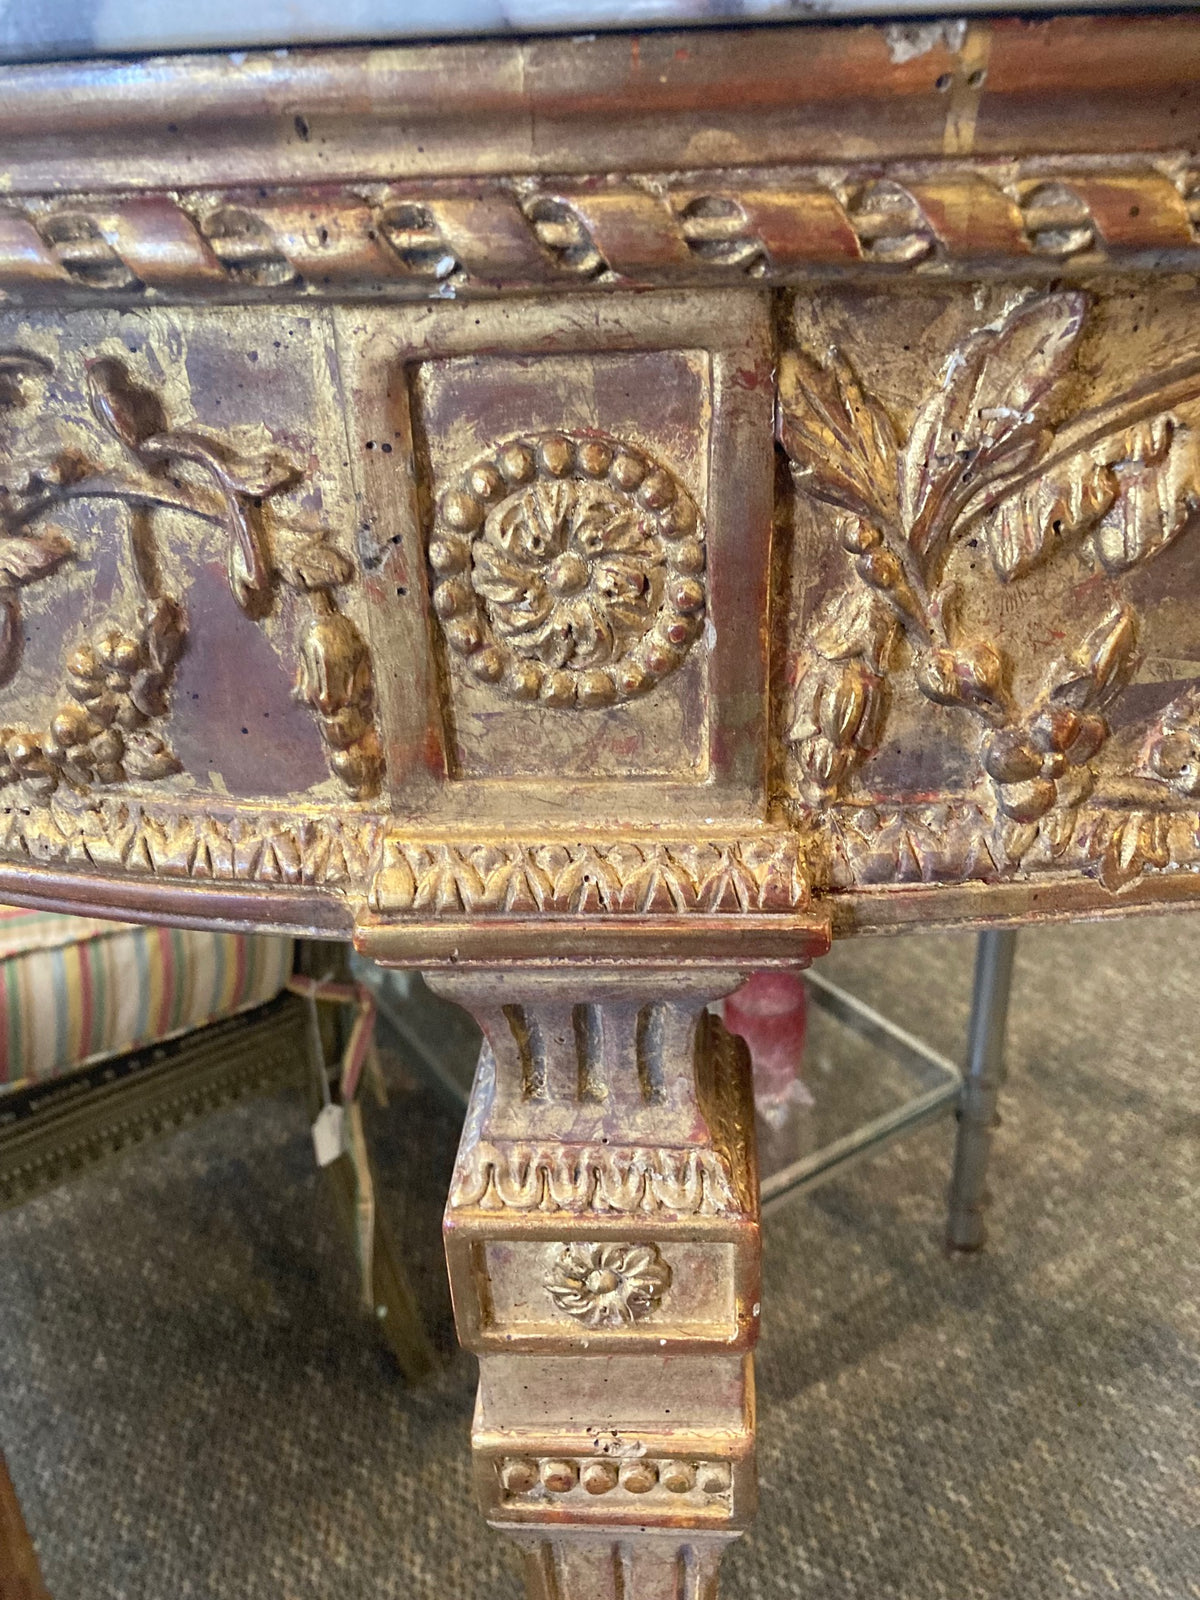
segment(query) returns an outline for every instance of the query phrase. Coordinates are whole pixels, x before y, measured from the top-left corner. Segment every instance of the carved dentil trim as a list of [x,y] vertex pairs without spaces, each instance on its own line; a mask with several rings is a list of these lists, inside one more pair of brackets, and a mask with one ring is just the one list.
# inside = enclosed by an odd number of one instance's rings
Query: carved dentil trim
[[782,830],[759,838],[719,838],[696,841],[620,839],[434,843],[392,834],[384,843],[382,864],[370,890],[371,909],[382,912],[451,915],[551,912],[575,915],[676,915],[796,911],[809,904],[809,880],[802,841]]
[[432,598],[447,643],[477,679],[515,699],[565,707],[601,707],[643,695],[679,666],[703,624],[705,606],[703,526],[697,508],[676,477],[641,451],[601,434],[546,433],[509,439],[474,462],[442,493],[428,554],[436,580]]
[[715,1150],[699,1148],[687,1150],[593,1145],[578,1146],[480,1141],[461,1153],[450,1191],[450,1208],[493,1211],[643,1214],[663,1212],[681,1215],[730,1217],[743,1215],[728,1165]]
[[557,292],[575,285],[750,280],[776,283],[824,264],[894,273],[954,264],[1086,265],[1196,247],[1200,185],[1185,160],[1152,164],[1135,156],[1079,163],[974,161],[842,171],[764,168],[689,176],[649,175],[635,183],[607,178],[342,187],[315,204],[310,195],[242,191],[7,199],[0,213],[0,289],[19,299],[64,293],[91,300],[161,293],[206,298],[334,296],[351,288],[413,296],[511,288]]

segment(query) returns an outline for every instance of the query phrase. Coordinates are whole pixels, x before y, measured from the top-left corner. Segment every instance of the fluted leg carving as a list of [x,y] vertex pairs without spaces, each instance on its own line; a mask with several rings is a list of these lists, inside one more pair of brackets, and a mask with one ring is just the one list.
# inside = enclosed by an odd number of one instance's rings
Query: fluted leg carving
[[633,1537],[594,1540],[575,1534],[540,1539],[530,1544],[526,1558],[530,1600],[717,1600],[717,1572],[724,1539],[698,1537],[689,1542],[640,1533]]
[[459,1338],[480,1357],[480,1385],[473,1432],[477,1485],[489,1521],[525,1545],[531,1600],[715,1600],[720,1551],[750,1520],[755,1500],[752,1350],[759,1324],[759,1223],[749,1068],[743,1047],[705,1010],[708,1001],[736,985],[736,975],[576,972],[438,974],[431,983],[476,1014],[486,1036],[444,1224]]

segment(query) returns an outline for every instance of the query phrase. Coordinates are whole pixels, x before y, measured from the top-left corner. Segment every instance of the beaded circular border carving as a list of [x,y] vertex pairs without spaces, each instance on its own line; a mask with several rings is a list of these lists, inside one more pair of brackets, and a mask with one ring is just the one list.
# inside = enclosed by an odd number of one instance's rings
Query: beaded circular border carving
[[706,605],[704,528],[697,505],[676,477],[647,453],[606,435],[552,432],[523,435],[504,441],[472,463],[440,497],[428,557],[435,577],[433,603],[448,645],[477,679],[520,701],[563,707],[602,707],[641,697],[679,667],[703,627]]

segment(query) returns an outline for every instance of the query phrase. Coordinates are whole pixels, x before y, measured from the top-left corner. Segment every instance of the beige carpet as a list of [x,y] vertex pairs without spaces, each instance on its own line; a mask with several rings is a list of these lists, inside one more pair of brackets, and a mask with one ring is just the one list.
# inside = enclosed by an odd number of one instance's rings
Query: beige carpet
[[[727,1600],[1048,1600],[1200,1598],[1200,1221],[1199,918],[1029,931],[1021,936],[1011,1033],[1011,1079],[994,1168],[991,1250],[976,1262],[947,1263],[939,1247],[951,1127],[930,1128],[770,1221],[760,1382],[762,1509],[758,1527],[726,1560]],[[474,1364],[457,1353],[426,1389],[406,1391],[355,1310],[350,1268],[316,1190],[301,1109],[286,1097],[225,1114],[0,1220],[0,1437],[57,1600],[517,1600],[517,1562],[474,1514],[466,1462]],[[384,1124],[386,1201],[408,1241],[416,1280],[444,1349],[451,1340],[436,1228],[457,1130],[439,1100],[426,1091],[396,1098]],[[827,968],[954,1054],[962,1047],[972,941],[927,936],[839,948]]]

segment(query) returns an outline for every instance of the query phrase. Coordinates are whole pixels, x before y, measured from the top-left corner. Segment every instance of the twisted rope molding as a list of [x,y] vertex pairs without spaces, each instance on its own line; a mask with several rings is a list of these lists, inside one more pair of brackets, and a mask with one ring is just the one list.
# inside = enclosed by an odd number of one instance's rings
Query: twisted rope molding
[[1185,169],[1117,163],[1071,170],[1030,163],[929,169],[861,178],[762,171],[550,186],[531,181],[463,182],[410,192],[384,186],[261,197],[158,193],[122,198],[10,199],[0,204],[0,301],[70,294],[73,298],[126,300],[142,294],[207,298],[329,296],[354,289],[419,297],[612,284],[712,281],[780,281],[820,267],[903,271],[998,263],[1062,268],[1200,248],[1200,174]]

